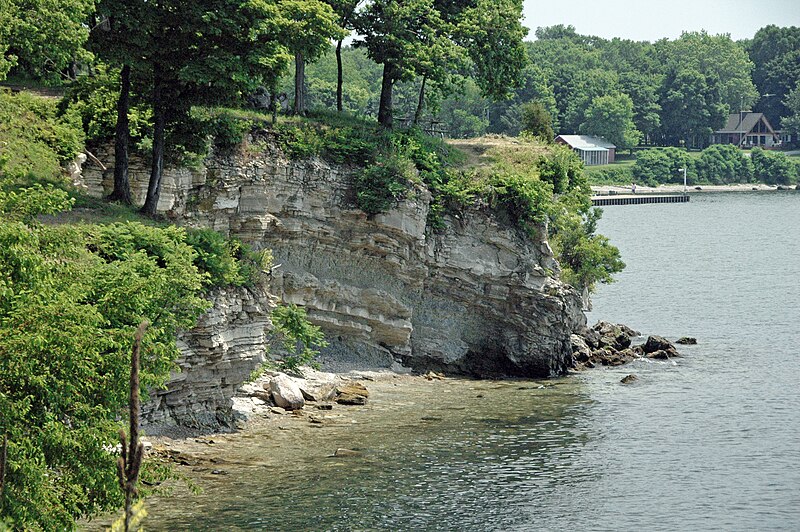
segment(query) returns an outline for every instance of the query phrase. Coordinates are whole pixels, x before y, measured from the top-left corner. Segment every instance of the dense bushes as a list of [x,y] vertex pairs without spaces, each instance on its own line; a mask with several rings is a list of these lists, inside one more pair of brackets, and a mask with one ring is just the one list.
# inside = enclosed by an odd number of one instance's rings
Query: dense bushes
[[145,355],[142,361],[142,391],[164,384],[178,354],[174,336],[178,328],[189,328],[209,305],[201,293],[205,276],[193,266],[194,250],[184,243],[181,229],[161,229],[135,224],[100,226],[31,226],[4,218],[0,223],[0,405],[1,432],[8,436],[8,455],[2,514],[21,528],[72,529],[76,518],[120,506],[120,494],[115,473],[116,456],[111,451],[118,440],[119,416],[128,399],[127,377],[131,342],[136,325],[145,319],[152,323],[145,338]]
[[13,94],[4,89],[0,89],[0,177],[16,183],[47,182],[54,183],[60,181],[62,174],[61,165],[72,159],[83,150],[83,133],[79,123],[73,116],[57,116],[57,103],[53,100],[37,97],[24,92]]
[[633,170],[632,166],[627,165],[625,166],[614,166],[594,167],[586,171],[588,177],[593,185],[603,185],[626,184],[634,181]]
[[749,158],[736,146],[729,144],[719,144],[705,148],[695,162],[695,172],[699,180],[714,184],[749,182],[753,174],[752,164]]
[[[210,284],[244,284],[265,265],[265,254],[254,254],[210,231],[187,232],[174,226],[162,228],[132,222],[103,225],[44,225],[33,220],[33,214],[57,212],[71,203],[66,193],[58,188],[39,186],[0,190],[0,432],[0,437],[8,436],[5,484],[2,496],[2,516],[21,529],[72,529],[76,518],[118,507],[121,501],[115,471],[116,455],[110,451],[117,444],[121,413],[128,400],[128,372],[133,331],[143,319],[151,322],[145,337],[141,372],[142,394],[165,383],[179,353],[175,343],[176,331],[192,327],[199,315],[210,306],[203,293]],[[145,462],[144,479],[152,481],[159,471],[155,465]]]
[[[678,148],[657,148],[640,151],[633,167],[632,175],[635,181],[653,186],[660,184],[682,182],[681,168],[687,168],[690,183],[696,182],[713,184],[746,183],[754,181],[770,184],[790,184],[795,182],[797,174],[796,165],[783,153],[764,150],[758,147],[754,148],[750,155],[732,144],[717,144],[704,149],[697,157],[693,157],[687,152]],[[617,182],[628,182],[623,179]]]
[[752,149],[752,162],[753,174],[758,180],[767,184],[786,185],[794,183],[797,179],[798,170],[797,164],[792,162],[784,153],[766,151],[757,147]]
[[687,168],[688,175],[691,179],[695,176],[691,157],[686,151],[679,148],[669,147],[650,149],[638,152],[636,161],[633,167],[632,174],[636,182],[652,186],[669,183],[682,183],[683,177],[682,169]]

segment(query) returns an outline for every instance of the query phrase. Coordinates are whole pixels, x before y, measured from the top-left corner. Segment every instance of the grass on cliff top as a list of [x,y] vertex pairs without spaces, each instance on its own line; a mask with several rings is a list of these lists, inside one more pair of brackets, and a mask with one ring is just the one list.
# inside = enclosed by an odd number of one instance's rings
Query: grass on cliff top
[[515,165],[530,163],[535,159],[548,153],[548,146],[538,141],[521,137],[510,137],[503,135],[488,135],[480,137],[465,139],[446,139],[447,144],[463,153],[463,159],[459,167],[463,169],[471,169],[492,167],[501,161]]

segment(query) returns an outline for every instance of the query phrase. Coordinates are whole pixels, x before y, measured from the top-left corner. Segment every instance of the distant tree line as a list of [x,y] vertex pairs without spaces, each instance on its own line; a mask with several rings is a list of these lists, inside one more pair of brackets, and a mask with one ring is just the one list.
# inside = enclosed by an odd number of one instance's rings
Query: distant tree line
[[[511,92],[511,98],[495,101],[485,98],[472,79],[462,79],[458,92],[432,92],[424,119],[443,121],[452,136],[467,137],[490,133],[516,134],[529,128],[525,108],[534,102],[551,116],[551,128],[558,133],[586,133],[604,136],[623,149],[640,144],[704,148],[711,132],[723,126],[728,114],[746,110],[764,112],[773,127],[800,132],[800,93],[797,89],[800,72],[800,28],[768,26],[758,31],[752,39],[736,42],[726,35],[710,35],[704,32],[688,32],[674,40],[663,39],[654,43],[617,39],[605,39],[577,34],[570,25],[538,28],[535,41],[525,43],[526,60],[519,87]],[[345,48],[340,52],[349,73],[344,107],[353,113],[372,114],[377,106],[381,71],[357,48]],[[325,54],[321,61],[309,67],[310,106],[330,107],[334,75]],[[422,84],[419,77],[395,84],[396,114],[410,117],[414,115],[416,89]]]
[[[262,0],[204,0],[187,5],[169,0],[154,3],[141,0],[0,0],[0,76],[63,84],[79,78],[106,75],[115,81],[116,121],[114,200],[131,203],[127,171],[128,144],[142,126],[148,129],[153,164],[144,212],[156,213],[165,153],[185,140],[190,108],[197,105],[240,105],[257,89],[268,95],[267,104],[275,114],[280,101],[292,101],[285,111],[301,115],[312,109],[332,109],[375,118],[388,129],[399,118],[405,124],[436,123],[451,136],[462,137],[493,133],[517,134],[523,131],[545,137],[558,133],[585,133],[604,137],[622,149],[642,145],[704,148],[712,131],[721,127],[729,113],[750,109],[764,112],[773,126],[800,133],[800,28],[767,26],[748,40],[735,42],[728,36],[689,31],[676,40],[663,39],[653,43],[579,35],[571,25],[538,28],[535,41],[524,43],[520,0],[409,0]],[[343,44],[348,34],[356,35],[350,46]]]

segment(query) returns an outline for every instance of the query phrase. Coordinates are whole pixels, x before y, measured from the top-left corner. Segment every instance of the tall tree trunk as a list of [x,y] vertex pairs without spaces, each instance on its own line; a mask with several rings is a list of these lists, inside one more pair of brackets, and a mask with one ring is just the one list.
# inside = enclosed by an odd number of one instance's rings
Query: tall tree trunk
[[127,205],[132,204],[129,180],[128,165],[129,127],[129,120],[128,116],[130,91],[130,65],[124,65],[121,71],[120,95],[117,104],[117,117],[115,133],[115,156],[114,179],[114,188],[108,199],[112,201],[118,201]]
[[423,76],[421,85],[419,93],[418,103],[415,114],[413,124],[416,125],[421,121],[424,109],[424,102],[425,92],[427,77]]
[[305,64],[303,55],[299,52],[295,54],[295,96],[293,113],[296,115],[305,115]]
[[152,162],[151,173],[147,193],[146,200],[142,208],[143,213],[150,216],[155,216],[157,209],[160,192],[161,181],[163,172],[163,165],[165,141],[166,112],[163,93],[163,87],[161,82],[156,81],[153,96],[154,128],[152,154]]
[[383,126],[389,130],[392,126],[393,119],[392,114],[392,93],[394,80],[392,74],[392,69],[390,65],[384,64],[380,102],[378,116],[378,122]]
[[277,122],[278,106],[279,108],[278,96],[276,92],[273,90],[270,94],[270,107],[272,120],[272,124],[275,125]]
[[337,111],[341,113],[343,110],[343,71],[341,51],[343,42],[341,39],[337,41],[336,53],[337,65],[337,90],[336,94],[337,102]]

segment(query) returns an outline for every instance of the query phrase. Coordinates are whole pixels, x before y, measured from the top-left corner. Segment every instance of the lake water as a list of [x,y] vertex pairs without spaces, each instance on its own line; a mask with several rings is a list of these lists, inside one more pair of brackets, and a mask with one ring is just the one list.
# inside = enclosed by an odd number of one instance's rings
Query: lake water
[[[694,194],[690,203],[607,207],[598,228],[619,247],[628,266],[615,284],[600,287],[589,319],[623,322],[638,330],[674,339],[687,335],[697,337],[699,345],[682,347],[685,357],[675,362],[639,361],[616,369],[603,368],[553,381],[482,382],[453,380],[408,384],[376,383],[369,406],[356,410],[334,409],[328,423],[313,431],[288,422],[283,431],[265,428],[226,440],[226,475],[196,474],[201,496],[179,490],[173,498],[149,500],[147,528],[157,530],[800,530],[800,264],[800,192]],[[327,458],[338,447],[360,449],[362,456]],[[630,372],[640,377],[633,385],[620,385],[619,380]]]

